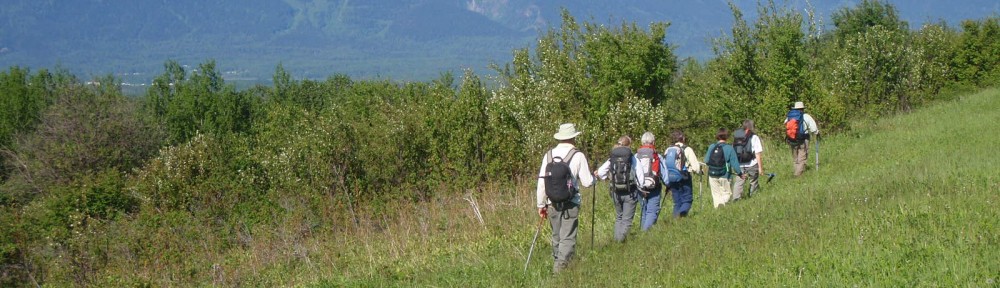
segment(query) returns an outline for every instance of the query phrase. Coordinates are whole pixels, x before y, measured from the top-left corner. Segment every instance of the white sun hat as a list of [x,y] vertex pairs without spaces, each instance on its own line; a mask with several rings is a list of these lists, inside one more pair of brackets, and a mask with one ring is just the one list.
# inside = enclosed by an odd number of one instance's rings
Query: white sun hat
[[559,131],[552,136],[557,140],[565,140],[572,139],[579,135],[581,132],[576,130],[574,123],[565,123],[560,125]]
[[795,102],[793,108],[791,109],[804,109],[805,107],[803,102],[799,101],[800,102]]

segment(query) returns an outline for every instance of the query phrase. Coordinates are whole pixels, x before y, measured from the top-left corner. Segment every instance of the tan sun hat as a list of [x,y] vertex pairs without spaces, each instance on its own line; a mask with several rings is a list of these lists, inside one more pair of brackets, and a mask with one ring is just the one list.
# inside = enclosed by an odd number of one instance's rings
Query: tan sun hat
[[574,123],[565,123],[560,125],[559,131],[552,136],[557,140],[565,140],[572,139],[579,135],[581,132],[576,130]]
[[799,101],[800,102],[795,102],[793,108],[791,109],[804,109],[805,107],[803,102]]

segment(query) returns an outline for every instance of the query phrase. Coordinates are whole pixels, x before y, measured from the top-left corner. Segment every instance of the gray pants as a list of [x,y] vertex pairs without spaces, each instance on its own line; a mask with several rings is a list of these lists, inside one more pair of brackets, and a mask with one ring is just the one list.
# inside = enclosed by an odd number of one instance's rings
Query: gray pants
[[630,230],[636,209],[638,200],[638,192],[634,190],[628,193],[618,193],[611,190],[610,194],[616,213],[616,220],[614,228],[614,239],[618,242],[623,242]]
[[579,205],[571,204],[572,207],[561,211],[556,210],[553,206],[549,206],[547,212],[549,221],[551,226],[552,236],[551,240],[552,244],[554,261],[553,266],[553,271],[557,272],[566,267],[574,253],[577,234],[579,210]]
[[750,183],[749,190],[746,195],[747,198],[751,197],[756,192],[759,187],[759,182],[758,180],[759,176],[758,165],[757,164],[747,167],[740,167],[746,176],[745,180],[740,177],[732,177],[733,187],[733,201],[741,199],[744,190],[745,182],[749,181]]
[[800,176],[806,168],[807,164],[808,154],[808,139],[806,142],[800,145],[795,146],[791,146],[792,156],[794,160],[794,176]]

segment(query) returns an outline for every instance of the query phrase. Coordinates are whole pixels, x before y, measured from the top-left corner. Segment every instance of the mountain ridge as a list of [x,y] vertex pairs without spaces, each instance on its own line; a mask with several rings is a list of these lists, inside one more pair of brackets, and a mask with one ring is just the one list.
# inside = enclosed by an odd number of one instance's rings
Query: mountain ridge
[[[728,32],[733,19],[726,0],[677,1],[625,0],[612,3],[607,1],[467,0],[431,1],[427,0],[337,1],[309,0],[261,1],[200,1],[186,0],[151,3],[119,0],[85,0],[68,5],[63,2],[13,0],[0,14],[0,66],[23,66],[36,69],[58,67],[86,76],[139,73],[145,76],[130,81],[146,82],[161,71],[164,61],[175,60],[191,66],[213,58],[224,71],[245,71],[239,77],[267,81],[277,65],[281,64],[297,78],[324,78],[334,74],[344,74],[357,78],[391,78],[401,80],[428,80],[448,71],[471,69],[477,72],[488,72],[488,64],[509,62],[512,48],[530,47],[538,33],[558,24],[560,9],[566,9],[579,20],[617,25],[623,22],[634,22],[642,28],[653,22],[671,22],[666,39],[680,58],[712,58],[711,40]],[[961,5],[945,1],[918,0],[895,6],[914,29],[921,23],[941,19],[956,27],[959,20],[980,18],[1000,12],[1000,4],[982,0],[963,1]],[[854,5],[857,1],[837,1],[814,5],[822,21],[829,26],[829,16],[837,9]],[[756,0],[734,2],[751,19],[756,13]],[[806,0],[788,0],[778,4],[797,11],[807,6]]]

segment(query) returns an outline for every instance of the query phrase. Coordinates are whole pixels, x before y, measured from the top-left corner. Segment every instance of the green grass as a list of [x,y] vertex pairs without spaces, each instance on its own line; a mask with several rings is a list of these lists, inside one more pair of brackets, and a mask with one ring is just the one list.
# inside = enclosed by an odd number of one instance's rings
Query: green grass
[[[966,286],[979,287],[1000,285],[1000,221],[997,206],[1000,202],[997,169],[1000,163],[995,156],[996,131],[1000,126],[1000,92],[993,89],[896,117],[877,121],[869,126],[854,128],[852,133],[821,139],[821,168],[808,170],[802,178],[791,178],[790,154],[787,148],[770,141],[765,168],[780,175],[754,198],[714,210],[695,214],[689,220],[661,222],[651,233],[641,233],[623,246],[598,244],[596,249],[585,249],[572,270],[552,278],[539,278],[537,283],[582,285],[599,287],[623,284],[642,287],[665,286],[931,286]],[[696,207],[708,207],[707,198],[702,197]],[[810,167],[815,155],[811,150]]]
[[[568,271],[552,276],[548,227],[543,228],[527,274],[522,271],[537,219],[531,207],[533,182],[518,186],[515,193],[492,189],[478,198],[486,225],[480,225],[471,215],[468,203],[460,199],[429,204],[381,232],[353,233],[354,241],[340,241],[318,251],[338,254],[326,264],[339,268],[306,269],[322,275],[309,277],[283,275],[300,280],[275,282],[324,286],[439,286],[449,287],[512,286],[672,287],[873,286],[945,286],[996,287],[1000,281],[1000,233],[998,160],[992,155],[1000,120],[1000,91],[993,89],[891,118],[874,121],[822,139],[820,170],[814,168],[815,150],[810,153],[810,169],[800,178],[791,177],[790,151],[781,141],[766,139],[765,169],[779,175],[753,198],[711,210],[707,184],[701,189],[695,184],[695,207],[690,218],[679,220],[669,219],[672,203],[666,195],[661,220],[650,232],[638,232],[638,216],[630,239],[624,244],[612,243],[612,210],[603,182],[597,186],[597,207],[590,207],[592,188],[586,189],[576,259]],[[271,267],[271,271],[294,271],[294,267]],[[596,214],[596,230],[589,223]],[[597,241],[589,241],[592,230]]]

